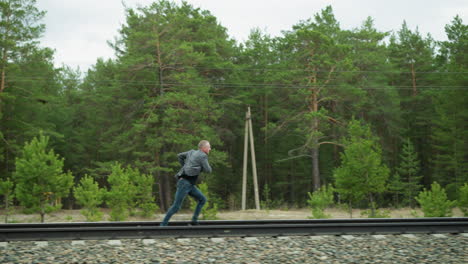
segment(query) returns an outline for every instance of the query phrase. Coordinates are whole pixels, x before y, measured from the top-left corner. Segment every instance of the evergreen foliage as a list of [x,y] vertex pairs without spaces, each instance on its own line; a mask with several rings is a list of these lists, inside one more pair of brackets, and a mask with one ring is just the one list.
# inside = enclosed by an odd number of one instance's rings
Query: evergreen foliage
[[153,215],[155,211],[159,209],[155,202],[155,198],[153,194],[154,178],[150,175],[141,174],[138,169],[134,169],[129,167],[125,170],[128,173],[130,182],[135,188],[135,193],[133,198],[132,196],[133,204],[130,208],[136,208],[140,209],[140,215],[144,217],[149,217]]
[[273,206],[271,196],[271,190],[268,185],[269,184],[265,184],[263,189],[262,194],[263,199],[260,201],[260,205],[262,209],[268,210],[273,209]]
[[403,195],[404,195],[405,201],[408,204],[413,208],[414,206],[414,198],[419,192],[422,186],[421,182],[422,176],[418,174],[420,171],[420,167],[418,157],[411,142],[408,137],[404,143],[400,156],[401,160],[399,166],[396,170],[401,178]]
[[458,201],[458,206],[463,213],[466,218],[468,215],[468,183],[465,183],[460,189],[460,193]]
[[325,214],[324,210],[329,206],[333,204],[333,196],[334,188],[330,185],[326,186],[323,186],[318,190],[312,193],[308,192],[309,199],[307,201],[312,212],[312,217],[309,218],[319,219],[330,218],[331,216],[327,214]]
[[431,184],[431,190],[426,190],[426,188],[421,192],[419,194],[416,198],[420,205],[425,217],[448,217],[452,216],[452,209],[455,205],[457,201],[451,201],[447,199],[447,195],[444,189],[436,182]]
[[461,74],[449,74],[445,75],[443,80],[446,85],[452,85],[459,88],[433,92],[433,99],[435,107],[435,114],[432,120],[433,129],[430,137],[432,140],[432,145],[435,152],[432,160],[433,170],[433,179],[438,181],[449,190],[448,194],[451,199],[458,199],[458,191],[463,184],[468,182],[468,163],[466,159],[468,155],[468,111],[466,105],[468,98],[468,94],[464,88],[468,83],[468,79],[466,75],[460,73],[468,71],[468,59],[466,55],[468,50],[468,25],[464,24],[460,17],[456,16],[445,28],[447,34],[448,40],[441,42],[441,51],[438,57],[438,62],[442,71],[457,72]]
[[334,172],[336,183],[336,190],[344,199],[348,200],[350,206],[354,203],[361,201],[363,199],[368,199],[372,210],[371,217],[374,217],[376,206],[375,195],[384,192],[387,187],[387,182],[389,175],[389,170],[386,165],[382,164],[381,151],[376,138],[373,136],[369,127],[356,120],[352,120],[349,124],[348,128],[349,132],[349,137],[344,141],[345,149],[341,156],[342,164]]
[[102,220],[102,213],[99,209],[99,207],[104,201],[106,193],[105,189],[99,187],[92,177],[85,175],[80,181],[79,185],[75,186],[73,189],[74,196],[78,204],[84,207],[84,210],[82,210],[82,214],[86,217],[87,221],[91,221],[93,222]]
[[[121,167],[121,164],[115,163],[111,168],[112,172],[108,177],[108,181],[110,185],[110,189],[106,195],[106,202],[111,210],[110,217],[110,221],[123,221],[127,219],[134,205],[133,200],[135,196],[136,192],[136,188],[131,182],[130,178],[129,171]],[[134,172],[130,168],[130,173]]]
[[73,184],[73,175],[69,172],[64,174],[63,169],[64,159],[58,156],[53,149],[47,150],[49,138],[41,133],[38,137],[34,137],[31,141],[26,143],[20,156],[16,158],[16,169],[13,175],[13,179],[16,183],[15,196],[22,205],[40,214],[43,223],[45,214],[54,210],[58,209],[62,206],[60,202],[61,198],[67,196]]
[[404,187],[405,184],[401,181],[401,177],[398,173],[394,173],[390,178],[388,186],[388,191],[392,194],[394,199],[393,201],[396,208],[400,207],[402,204],[401,197],[403,193]]
[[[365,18],[361,26],[344,30],[330,5],[274,37],[259,29],[253,29],[245,42],[235,42],[213,14],[189,4],[160,0],[146,6],[126,9],[126,18],[110,45],[115,49],[115,59],[99,60],[85,73],[65,66],[54,67],[54,50],[40,45],[39,38],[46,30],[41,21],[46,13],[36,8],[36,0],[7,0],[0,3],[0,182],[11,181],[16,186],[14,203],[44,215],[60,196],[69,208],[78,201],[62,191],[43,186],[29,191],[26,181],[38,184],[39,171],[57,168],[54,172],[40,177],[61,177],[62,182],[55,182],[64,188],[89,174],[96,183],[86,185],[111,188],[105,202],[113,208],[115,221],[137,212],[150,216],[159,208],[167,210],[172,201],[175,183],[172,176],[179,168],[176,154],[195,147],[199,140],[208,139],[214,148],[209,157],[217,176],[208,176],[204,180],[210,187],[210,195],[236,205],[241,189],[244,114],[247,106],[251,107],[256,148],[259,186],[265,186],[263,206],[271,209],[280,205],[307,207],[308,192],[330,184],[337,188],[339,201],[351,202],[353,206],[372,207],[368,215],[377,216],[375,208],[389,205],[412,206],[418,191],[436,181],[446,190],[449,200],[464,200],[463,186],[468,182],[468,76],[468,27],[458,14],[445,26],[447,40],[437,41],[404,23],[392,34],[378,30],[372,17]],[[44,152],[46,166],[28,167],[22,149],[38,136],[38,131],[45,131],[48,146],[64,160]],[[372,127],[358,129],[357,121]],[[386,189],[392,195],[381,195]],[[347,129],[348,122],[355,127]]]
[[154,197],[152,193],[152,189],[154,184],[154,179],[148,175],[141,174],[138,169],[128,166],[124,169],[120,163],[116,163],[111,166],[111,173],[108,177],[108,181],[110,185],[110,189],[106,195],[106,202],[111,209],[111,221],[125,221],[129,215],[133,215],[137,209],[141,209],[141,215],[147,217],[151,216],[158,207],[155,203]]
[[12,212],[12,208],[14,195],[14,191],[13,186],[14,188],[14,183],[8,179],[5,180],[0,180],[0,195],[3,195],[4,202],[3,205],[5,216],[4,220],[6,224],[7,222],[8,224],[8,219]]
[[[213,196],[209,191],[207,183],[203,183],[198,185],[198,187],[207,199],[207,201],[203,208],[202,207],[201,215],[200,219],[205,220],[216,220],[217,218],[218,208],[218,204]],[[198,202],[191,198],[190,202],[190,206],[192,210],[195,210],[197,203]]]
[[376,209],[373,213],[372,209],[366,209],[361,212],[361,216],[368,216],[368,218],[390,218],[390,210],[384,209]]

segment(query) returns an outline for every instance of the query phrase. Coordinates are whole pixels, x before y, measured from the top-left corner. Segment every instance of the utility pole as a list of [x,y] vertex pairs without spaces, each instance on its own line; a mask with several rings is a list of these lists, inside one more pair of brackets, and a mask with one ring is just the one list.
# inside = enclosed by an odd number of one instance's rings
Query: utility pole
[[252,165],[252,170],[253,178],[254,190],[256,209],[260,211],[260,206],[258,186],[257,177],[256,160],[255,155],[254,142],[252,125],[250,107],[249,105],[246,115],[245,123],[244,146],[243,172],[242,193],[242,210],[246,210],[246,199],[247,177],[247,172],[248,150],[248,142],[250,137],[250,142]]

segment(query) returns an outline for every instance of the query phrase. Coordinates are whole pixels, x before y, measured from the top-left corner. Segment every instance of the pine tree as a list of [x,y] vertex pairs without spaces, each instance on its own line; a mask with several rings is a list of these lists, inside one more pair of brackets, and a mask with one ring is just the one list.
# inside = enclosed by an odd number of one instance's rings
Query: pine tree
[[440,63],[440,70],[443,72],[461,73],[460,74],[445,74],[443,80],[444,85],[450,85],[458,88],[433,91],[433,103],[435,106],[435,114],[431,119],[431,123],[433,128],[431,134],[433,155],[432,156],[433,178],[446,188],[450,199],[457,199],[459,194],[460,187],[468,181],[468,163],[466,159],[468,155],[468,110],[466,106],[468,99],[468,94],[465,89],[460,88],[468,85],[468,79],[466,75],[462,73],[468,71],[468,57],[466,56],[468,49],[468,25],[464,24],[460,17],[456,15],[451,24],[445,26],[448,40],[441,42],[441,51],[438,58],[438,63]]
[[[259,171],[259,179],[264,180],[266,184],[270,184],[270,187],[274,187],[273,175],[275,173],[273,170],[272,157],[276,154],[272,151],[275,141],[271,137],[269,127],[269,123],[273,119],[277,119],[281,114],[282,109],[278,105],[281,97],[285,95],[284,89],[275,88],[270,84],[277,82],[279,77],[276,71],[268,70],[275,66],[277,60],[276,51],[273,46],[274,40],[267,33],[257,29],[253,29],[244,45],[240,47],[239,62],[238,78],[229,82],[243,83],[247,83],[252,87],[259,87],[255,89],[250,89],[242,86],[221,88],[226,96],[225,104],[227,104],[224,117],[228,117],[228,120],[222,117],[223,123],[223,127],[232,133],[241,134],[244,124],[244,115],[230,114],[233,113],[241,113],[245,112],[247,106],[251,106],[255,124],[253,133],[257,136],[256,142],[262,142],[262,147],[257,147],[258,154],[257,157],[257,168],[264,168]],[[228,141],[227,143],[236,145],[241,143]],[[235,103],[240,100],[243,103]],[[277,177],[281,175],[274,175]]]
[[129,166],[122,168],[121,164],[117,162],[111,166],[111,173],[108,177],[108,181],[110,185],[110,189],[106,196],[106,201],[111,209],[111,219],[117,221],[125,220],[129,215],[133,215],[136,209],[138,208],[142,210],[142,216],[151,216],[158,208],[155,203],[155,199],[152,193],[154,182],[154,178],[149,175],[141,174],[137,168],[133,168]]
[[284,86],[291,88],[288,96],[293,106],[288,114],[275,127],[282,127],[286,124],[290,124],[288,128],[294,130],[302,139],[301,145],[290,149],[287,154],[293,157],[310,157],[311,177],[314,191],[319,189],[321,185],[321,180],[319,164],[320,146],[327,144],[340,145],[327,133],[333,125],[339,122],[329,106],[333,105],[341,99],[340,92],[345,89],[336,88],[335,80],[341,78],[340,72],[353,68],[348,56],[352,46],[343,41],[344,35],[333,13],[332,7],[329,6],[315,15],[313,19],[302,21],[293,27],[292,31],[286,33],[279,46],[279,52],[283,54],[279,59],[283,69],[289,69],[287,73],[282,76]]
[[18,58],[20,54],[25,53],[35,46],[35,41],[44,32],[45,26],[38,23],[46,13],[43,11],[39,11],[35,6],[37,0],[9,0],[0,2],[0,32],[2,32],[0,39],[0,96],[5,90],[7,83],[7,72],[9,64],[13,59]]
[[415,198],[420,204],[425,217],[448,217],[452,216],[452,208],[456,205],[456,201],[451,201],[447,199],[447,195],[444,188],[442,188],[437,182],[431,183],[431,190],[427,190],[425,189],[418,194]]
[[357,202],[365,198],[369,199],[369,203],[371,207],[371,213],[370,217],[374,217],[376,206],[375,195],[384,192],[387,187],[387,182],[389,175],[389,169],[382,163],[381,156],[381,150],[376,138],[372,134],[369,126],[363,126],[358,120],[352,120],[349,124],[349,137],[344,141],[345,149],[341,156],[341,165],[335,169],[334,174],[336,182],[336,191],[341,194],[343,198],[348,200],[351,208],[352,203]]
[[326,218],[330,218],[330,215],[326,214],[325,214],[324,210],[329,206],[333,204],[333,194],[334,190],[333,186],[329,185],[323,185],[319,190],[312,193],[308,192],[309,199],[307,201],[312,211],[312,217],[309,218],[321,219]]
[[85,175],[80,181],[79,185],[73,188],[74,196],[78,204],[84,207],[82,214],[86,217],[87,221],[97,221],[101,220],[102,216],[102,212],[99,211],[98,207],[103,203],[106,193],[105,189],[99,187],[92,177]]
[[40,22],[46,12],[36,9],[36,0],[1,0],[0,5],[0,178],[10,178],[14,168],[15,158],[25,142],[30,140],[36,135],[38,130],[46,131],[52,137],[50,141],[54,141],[61,136],[54,132],[55,125],[52,116],[60,115],[60,111],[51,111],[51,104],[56,98],[58,87],[55,81],[56,72],[52,60],[53,51],[48,48],[39,47],[38,39],[45,30],[45,26]]
[[154,179],[151,175],[141,174],[137,168],[126,167],[126,172],[128,173],[130,182],[135,188],[135,193],[132,199],[134,204],[129,208],[138,208],[142,210],[141,215],[147,217],[153,215],[155,211],[159,209],[155,202],[155,198],[153,194]]
[[399,141],[401,134],[403,121],[401,115],[400,98],[398,92],[398,88],[392,85],[392,79],[391,72],[395,70],[393,66],[388,60],[389,50],[384,41],[390,34],[386,32],[381,32],[375,28],[373,19],[369,16],[363,23],[361,27],[353,30],[347,33],[346,41],[350,43],[353,51],[350,59],[356,72],[352,74],[352,78],[347,81],[348,85],[355,88],[347,88],[350,92],[341,95],[341,99],[342,103],[336,106],[336,110],[343,119],[350,119],[353,115],[362,119],[375,127],[375,133],[381,140],[384,159],[390,164],[396,163],[398,145],[394,143]]
[[[118,147],[125,159],[132,159],[139,170],[158,179],[160,208],[167,210],[171,203],[172,195],[172,176],[178,168],[176,154],[194,147],[203,138],[208,139],[213,146],[222,145],[215,129],[217,121],[223,113],[210,95],[213,84],[217,83],[222,76],[218,71],[206,69],[218,68],[233,65],[229,60],[233,43],[228,39],[225,28],[221,27],[209,12],[197,9],[184,2],[179,6],[168,1],[158,1],[147,7],[127,10],[127,24],[122,27],[119,38],[114,44],[118,57],[119,72],[117,82],[117,92],[124,98],[117,103],[120,116],[119,125],[110,130],[114,136],[110,145],[114,148]],[[226,154],[220,151],[213,151],[210,160],[214,164],[224,160]]]
[[134,210],[134,204],[133,199],[135,196],[136,191],[135,187],[131,182],[130,177],[131,177],[126,169],[122,167],[120,163],[115,163],[112,167],[112,173],[108,177],[108,181],[110,185],[110,189],[107,193],[106,198],[106,202],[111,210],[110,217],[111,215],[110,221],[122,221],[126,220],[129,215],[130,210]]
[[466,218],[468,215],[468,183],[466,183],[460,188],[459,192],[460,194],[458,200],[458,206],[463,213]]
[[400,156],[401,161],[397,170],[403,184],[403,191],[405,202],[413,208],[415,205],[414,201],[414,197],[418,194],[422,187],[421,180],[423,176],[419,174],[420,172],[420,163],[418,159],[417,154],[414,149],[413,145],[408,137],[406,138]]
[[397,172],[391,176],[388,187],[389,192],[394,195],[394,206],[398,208],[399,207],[400,207],[402,202],[401,200],[401,196],[404,192],[404,189],[405,185],[402,181],[400,176]]
[[[399,92],[399,99],[402,122],[397,129],[401,131],[400,135],[404,135],[410,138],[414,145],[421,163],[421,172],[426,182],[430,182],[430,160],[432,157],[430,147],[431,121],[434,114],[433,104],[427,103],[432,100],[431,90],[426,87],[436,86],[440,80],[440,74],[428,74],[435,71],[434,62],[434,56],[436,43],[430,35],[422,36],[417,28],[412,31],[404,21],[401,28],[396,34],[390,37],[388,48],[388,60],[393,66],[390,82]],[[393,145],[398,146],[398,140],[394,140]],[[447,85],[442,83],[439,85]]]
[[4,203],[5,223],[8,223],[8,218],[12,211],[13,200],[14,196],[14,191],[13,186],[14,188],[14,183],[8,179],[6,180],[1,180],[0,178],[0,195],[3,195],[4,201]]
[[35,212],[39,213],[41,217],[41,222],[44,222],[44,215],[52,210],[61,208],[60,199],[67,196],[73,184],[73,175],[69,172],[64,174],[63,169],[64,159],[55,154],[53,149],[47,150],[47,146],[49,141],[49,137],[45,136],[41,133],[38,137],[33,138],[30,142],[26,143],[20,156],[16,158],[16,169],[13,175],[13,179],[16,184],[15,195],[19,202],[24,206],[31,209]]

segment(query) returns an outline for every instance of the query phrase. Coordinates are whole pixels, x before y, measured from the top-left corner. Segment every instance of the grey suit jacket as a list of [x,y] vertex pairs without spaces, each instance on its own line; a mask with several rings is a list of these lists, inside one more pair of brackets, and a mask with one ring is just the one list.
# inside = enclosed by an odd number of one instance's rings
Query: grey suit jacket
[[175,176],[177,178],[184,174],[188,176],[194,176],[198,175],[202,172],[211,173],[212,169],[208,162],[208,155],[200,150],[192,150],[180,153],[177,155],[180,163],[182,167],[179,171]]

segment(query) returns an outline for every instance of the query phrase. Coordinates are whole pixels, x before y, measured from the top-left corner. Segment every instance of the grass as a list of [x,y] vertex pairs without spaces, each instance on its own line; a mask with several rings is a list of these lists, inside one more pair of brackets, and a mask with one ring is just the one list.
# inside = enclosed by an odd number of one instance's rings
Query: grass
[[[251,209],[243,211],[234,211],[220,210],[217,216],[221,220],[245,220],[278,219],[307,219],[311,214],[310,208],[303,208],[301,209],[294,209],[282,210],[278,209],[262,210],[255,210]],[[79,212],[82,210],[61,210],[45,216],[45,222],[86,222],[85,217]],[[21,208],[15,208],[14,212],[9,217],[9,223],[35,223],[40,222],[40,218],[38,214],[27,214],[21,213]],[[390,217],[395,218],[406,218],[421,217],[423,214],[419,208],[414,209],[408,208],[393,209],[387,208],[390,213]],[[334,218],[350,218],[347,210],[336,208],[327,208],[324,213],[331,215]],[[138,216],[133,216],[129,217],[128,221],[161,221],[164,216],[163,212],[157,212],[150,217],[145,218]],[[177,221],[190,220],[193,212],[187,209],[181,211],[173,216],[172,220]],[[353,209],[353,217],[360,218],[361,214],[364,210],[358,209]],[[453,217],[463,217],[462,212],[456,207],[453,211]],[[109,217],[109,209],[101,209],[104,215],[103,221],[108,221]],[[0,210],[0,218],[3,222],[4,216],[4,211]]]

